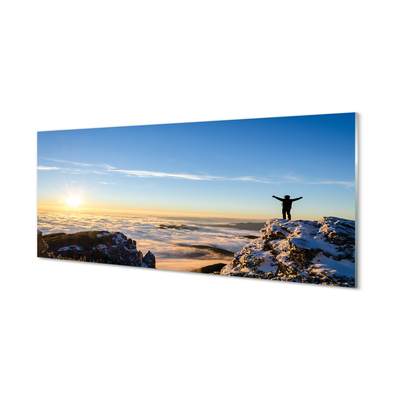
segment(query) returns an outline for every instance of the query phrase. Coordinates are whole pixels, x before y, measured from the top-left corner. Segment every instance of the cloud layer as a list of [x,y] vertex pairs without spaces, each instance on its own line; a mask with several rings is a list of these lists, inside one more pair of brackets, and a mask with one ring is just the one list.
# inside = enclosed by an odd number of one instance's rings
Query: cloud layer
[[[118,231],[137,241],[137,246],[144,254],[149,250],[156,255],[157,263],[162,267],[165,260],[165,265],[173,266],[175,260],[179,260],[180,269],[194,269],[192,261],[197,259],[196,268],[212,264],[224,260],[229,261],[231,257],[225,257],[207,249],[199,249],[190,246],[208,246],[236,252],[242,249],[249,241],[246,235],[258,235],[258,231],[251,231],[212,226],[215,222],[207,226],[204,222],[185,220],[174,220],[173,225],[183,224],[188,229],[160,229],[160,225],[171,226],[171,220],[153,217],[147,217],[83,214],[76,214],[45,212],[38,212],[37,228],[45,234],[60,232],[71,233],[87,230],[99,230]],[[199,261],[203,261],[203,265],[200,265]]]

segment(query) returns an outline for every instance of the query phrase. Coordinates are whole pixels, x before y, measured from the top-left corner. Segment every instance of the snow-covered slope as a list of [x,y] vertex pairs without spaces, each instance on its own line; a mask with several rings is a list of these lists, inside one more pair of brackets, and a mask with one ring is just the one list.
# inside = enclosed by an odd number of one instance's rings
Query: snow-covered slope
[[325,217],[318,221],[299,220],[293,221],[278,219],[271,219],[266,222],[265,227],[261,230],[262,236],[246,245],[240,252],[236,253],[233,261],[221,270],[220,275],[242,276],[275,280],[355,287],[355,221],[333,217]]

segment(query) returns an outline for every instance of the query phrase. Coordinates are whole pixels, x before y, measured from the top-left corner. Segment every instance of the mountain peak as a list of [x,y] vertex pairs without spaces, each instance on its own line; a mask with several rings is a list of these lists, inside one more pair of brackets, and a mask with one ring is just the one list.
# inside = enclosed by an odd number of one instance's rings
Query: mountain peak
[[355,287],[355,221],[336,217],[325,217],[318,221],[269,219],[261,230],[262,236],[252,241],[239,252],[235,254],[233,261],[221,270],[220,275],[242,276],[274,280],[309,283],[340,286]]

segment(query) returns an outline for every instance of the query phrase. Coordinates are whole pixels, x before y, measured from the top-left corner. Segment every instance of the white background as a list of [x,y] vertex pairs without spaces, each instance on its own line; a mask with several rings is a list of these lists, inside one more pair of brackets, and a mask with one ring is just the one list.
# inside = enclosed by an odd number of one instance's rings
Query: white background
[[[398,194],[399,24],[395,1],[172,1],[13,1],[1,1],[0,12],[1,67],[1,163],[0,396],[4,399],[309,399],[398,399],[399,323]],[[353,290],[306,285],[42,260],[36,259],[36,131],[47,130],[313,114],[356,111],[360,114],[359,289]],[[138,142],[132,153],[147,151]]]

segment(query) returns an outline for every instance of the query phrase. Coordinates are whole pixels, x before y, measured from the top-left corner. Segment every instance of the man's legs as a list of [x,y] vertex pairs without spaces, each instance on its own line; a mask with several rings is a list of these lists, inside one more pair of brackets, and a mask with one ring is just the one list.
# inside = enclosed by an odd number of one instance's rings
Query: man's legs
[[286,213],[288,217],[287,219],[291,220],[291,218],[290,209],[284,209],[283,207],[282,211],[283,219],[286,219]]

